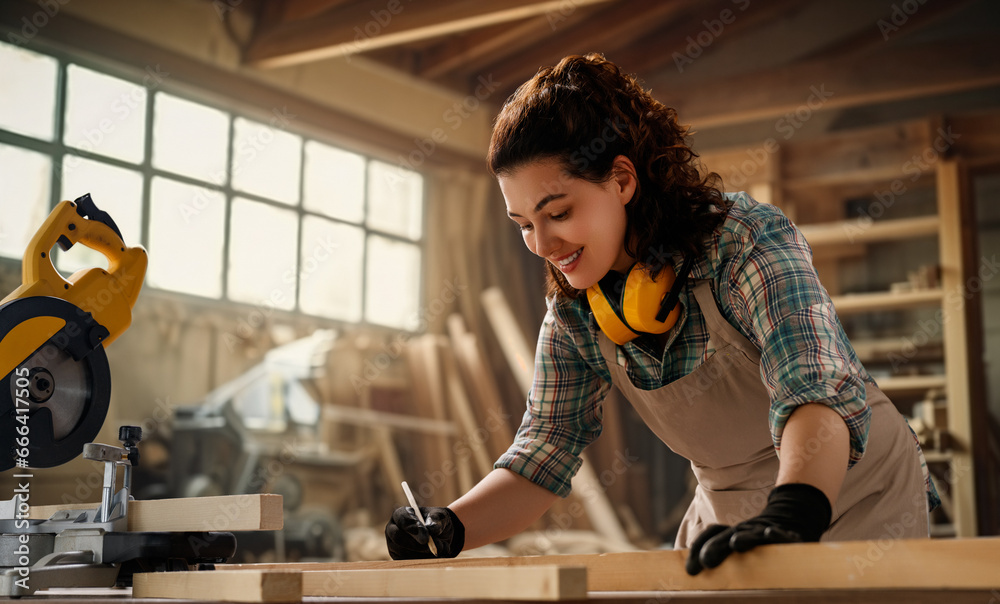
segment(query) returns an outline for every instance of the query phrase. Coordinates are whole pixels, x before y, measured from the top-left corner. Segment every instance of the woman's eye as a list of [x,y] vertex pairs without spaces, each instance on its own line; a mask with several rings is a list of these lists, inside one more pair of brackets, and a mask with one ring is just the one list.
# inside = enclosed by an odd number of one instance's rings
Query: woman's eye
[[551,218],[558,221],[563,220],[568,217],[568,211],[564,211],[564,212],[557,214],[552,214]]
[[520,231],[522,232],[526,232],[531,230],[531,226],[530,224],[527,224],[523,225],[518,225]]

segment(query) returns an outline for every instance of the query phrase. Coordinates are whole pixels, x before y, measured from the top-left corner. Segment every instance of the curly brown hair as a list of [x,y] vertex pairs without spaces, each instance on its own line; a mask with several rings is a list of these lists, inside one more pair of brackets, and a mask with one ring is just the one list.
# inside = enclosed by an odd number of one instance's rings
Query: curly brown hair
[[[613,161],[622,154],[634,163],[638,180],[636,192],[626,207],[627,224],[625,236],[626,251],[632,258],[643,258],[642,266],[655,278],[674,251],[693,256],[700,253],[703,240],[724,220],[726,203],[721,191],[721,179],[716,173],[700,174],[697,155],[688,144],[689,128],[678,123],[676,111],[653,98],[632,75],[626,74],[598,53],[565,57],[556,66],[543,68],[530,80],[521,85],[503,106],[495,121],[487,159],[489,170],[497,178],[533,161],[557,158],[568,175],[601,184],[613,177]],[[548,294],[577,298],[583,292],[571,286],[559,271],[546,261]]]

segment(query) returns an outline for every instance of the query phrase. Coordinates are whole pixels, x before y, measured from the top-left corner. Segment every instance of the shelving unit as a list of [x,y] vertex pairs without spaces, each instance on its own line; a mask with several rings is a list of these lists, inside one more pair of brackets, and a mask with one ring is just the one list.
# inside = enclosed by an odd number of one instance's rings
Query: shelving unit
[[[945,451],[928,447],[925,454],[935,473],[939,489],[947,500],[943,507],[948,519],[932,528],[933,536],[973,536],[977,534],[975,470],[972,441],[971,385],[979,378],[970,367],[970,334],[980,327],[969,319],[966,281],[976,267],[964,242],[965,214],[969,201],[962,161],[942,155],[937,138],[942,126],[939,120],[926,119],[787,142],[747,173],[746,150],[733,149],[701,155],[705,166],[723,176],[727,190],[747,190],[756,200],[777,205],[798,225],[814,252],[814,264],[866,367],[887,369],[873,374],[881,387],[905,414],[916,401],[946,400],[946,421],[928,427],[943,438],[933,437],[933,444],[943,443]],[[858,282],[845,287],[841,282],[842,262],[878,263],[870,252],[888,243],[902,245],[918,239],[937,240],[937,283],[906,283],[887,291],[858,291]],[[897,325],[908,325],[907,316],[926,316],[933,309],[934,333],[920,333],[916,317],[909,332],[874,335],[850,332],[851,319],[871,314],[876,325],[893,323],[892,313],[900,313]],[[924,204],[911,209],[927,215],[894,217],[907,212],[889,212],[895,202],[904,205],[912,199]],[[851,203],[864,202],[867,212],[852,218]],[[885,360],[904,358],[903,368]]]

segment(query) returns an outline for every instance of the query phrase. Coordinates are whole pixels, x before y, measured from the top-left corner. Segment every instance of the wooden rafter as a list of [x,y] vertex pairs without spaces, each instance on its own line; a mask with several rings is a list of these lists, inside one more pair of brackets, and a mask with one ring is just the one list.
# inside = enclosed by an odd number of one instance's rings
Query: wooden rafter
[[[334,8],[311,19],[277,24],[273,27],[259,27],[245,53],[245,61],[258,67],[278,67],[338,56],[348,56],[362,52],[467,31],[500,23],[515,21],[560,10],[567,0],[464,0],[427,6],[409,5],[399,1],[369,0]],[[574,5],[587,5],[610,0],[575,0]]]
[[897,26],[891,22],[891,11],[888,18],[874,23],[865,23],[863,28],[852,35],[845,36],[840,39],[797,58],[798,61],[834,60],[847,56],[859,56],[878,49],[889,43],[893,43],[904,37],[912,35],[931,26],[969,6],[979,0],[953,0],[949,2],[928,3],[912,15],[907,15],[907,21],[901,26]]
[[[535,44],[538,38],[553,30],[552,18],[541,16],[516,24],[502,24],[486,30],[477,31],[443,43],[428,50],[422,58],[418,75],[432,79],[444,76],[449,72],[460,68],[467,73],[475,73],[501,53],[508,54]],[[566,22],[571,23],[576,22],[590,12],[591,7],[584,7],[576,10],[566,17]]]
[[821,110],[841,109],[888,102],[893,102],[1000,86],[1000,73],[993,67],[1000,62],[1000,47],[990,40],[980,39],[957,45],[950,42],[911,48],[891,49],[860,61],[856,57],[796,64],[779,69],[730,78],[687,88],[666,85],[658,98],[675,107],[683,120],[698,129],[726,126],[760,120],[779,119],[807,106],[811,114]]
[[274,4],[280,6],[281,21],[291,21],[309,18],[317,16],[325,12],[349,3],[352,0],[270,0],[262,4]]
[[802,4],[799,0],[774,0],[768,3],[748,4],[746,13],[738,14],[738,6],[731,1],[699,5],[697,12],[693,12],[665,32],[656,32],[631,45],[614,58],[629,71],[641,74],[651,74],[665,68],[672,77],[679,72],[674,66],[676,53],[683,53],[690,40],[706,30],[705,22],[720,19],[723,11],[729,10],[735,20],[725,25],[723,31],[714,38],[710,46],[701,48],[702,53],[718,53],[721,48],[732,45],[741,37],[784,16],[791,11],[800,9]]
[[[613,49],[664,27],[693,4],[695,0],[631,0],[625,3],[609,6],[576,25],[557,29],[554,34],[519,52],[507,55],[485,68],[495,79],[511,90],[536,72],[539,67],[556,62],[565,55],[595,51],[611,55]],[[609,56],[613,61],[617,56]]]

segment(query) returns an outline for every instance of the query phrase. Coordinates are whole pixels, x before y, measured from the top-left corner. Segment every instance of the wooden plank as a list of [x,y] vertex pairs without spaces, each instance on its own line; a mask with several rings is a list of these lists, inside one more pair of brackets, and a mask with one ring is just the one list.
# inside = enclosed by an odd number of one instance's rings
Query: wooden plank
[[481,300],[491,326],[505,356],[509,366],[522,392],[527,395],[533,383],[533,355],[522,330],[501,290],[495,286],[482,291]]
[[946,387],[947,377],[944,375],[918,375],[916,376],[896,376],[877,379],[880,389],[887,393],[910,391],[923,391],[942,388]]
[[[392,430],[385,424],[372,427],[372,434],[379,456],[382,473],[386,483],[385,486],[390,492],[406,478],[402,466]],[[366,385],[359,392],[359,404],[362,409],[371,409],[371,387]]]
[[514,600],[547,601],[577,600],[586,598],[587,570],[581,567],[543,565],[514,567],[471,567],[467,568],[439,567],[384,570],[327,570],[307,571],[303,573],[303,596],[331,597],[470,598],[481,600]]
[[732,557],[719,567],[691,577],[684,570],[687,550],[663,550],[623,553],[430,560],[367,562],[335,564],[315,563],[271,565],[230,565],[242,569],[290,568],[306,571],[329,570],[396,569],[434,567],[506,567],[551,565],[587,568],[588,592],[623,591],[769,590],[792,589],[991,589],[1000,588],[1000,575],[997,571],[997,562],[1000,558],[1000,538],[895,540],[891,538],[891,526],[883,537],[866,541],[791,544],[764,546]]
[[[949,42],[891,48],[860,61],[854,56],[837,60],[798,62],[766,72],[750,73],[724,79],[719,82],[686,87],[676,85],[678,81],[652,80],[647,84],[654,90],[662,90],[661,100],[672,107],[696,129],[716,128],[760,120],[776,120],[796,111],[809,99],[812,86],[825,95],[825,99],[814,98],[815,111],[827,111],[991,88],[1000,85],[1000,74],[984,66],[1000,61],[1000,48],[991,39],[969,39],[960,46]],[[750,92],[736,99],[726,93],[734,88]]]
[[[493,287],[482,292],[481,297],[487,315],[512,370],[523,393],[527,396],[532,385],[534,371],[531,351],[503,293],[499,288]],[[594,529],[603,536],[617,544],[628,543],[626,534],[615,514],[604,488],[586,457],[582,455],[583,463],[573,480],[573,489],[578,493],[583,493],[583,505]]]
[[798,225],[809,244],[813,247],[848,243],[855,244],[902,240],[926,236],[935,236],[939,234],[940,221],[937,215],[879,221],[863,222],[859,220],[851,220],[819,224]]
[[480,429],[464,386],[459,375],[454,352],[448,344],[447,339],[440,343],[438,350],[444,371],[445,381],[452,412],[458,424],[465,433],[460,440],[471,452],[478,481],[493,470],[493,462],[479,433]]
[[[128,531],[161,531],[174,532],[197,531],[236,531],[281,530],[283,526],[282,496],[275,494],[245,494],[206,497],[132,501],[128,503]],[[57,513],[72,510],[96,509],[100,503],[31,506],[30,517],[34,519],[46,519]]]
[[[558,11],[565,0],[491,0],[464,0],[419,7],[395,3],[396,11],[383,0],[368,0],[353,3],[326,12],[311,19],[284,23],[256,35],[245,52],[246,62],[261,68],[281,67],[399,45],[463,32],[501,23],[510,22]],[[574,5],[586,5],[609,0],[574,0]]]
[[781,168],[785,188],[801,190],[807,197],[810,190],[818,187],[842,186],[852,182],[860,183],[867,187],[870,196],[872,183],[890,181],[902,178],[909,189],[913,172],[903,172],[904,164],[932,144],[938,133],[931,131],[927,118],[882,125],[827,133],[817,138],[792,139],[782,145],[785,151]]
[[191,571],[134,574],[132,596],[136,598],[155,598],[188,599],[203,601],[208,597],[214,600],[241,602],[299,602],[303,595],[303,580],[301,572],[294,570],[216,570],[212,571]]
[[427,435],[422,439],[421,455],[417,462],[422,471],[417,475],[410,477],[421,496],[442,503],[454,501],[459,495],[456,482],[451,451],[451,445],[459,432],[454,423],[447,419],[442,401],[439,374],[431,375],[431,371],[422,349],[422,336],[407,343],[405,355],[410,373],[416,413],[423,418],[432,418],[428,421],[448,424],[452,428],[447,436]]
[[901,292],[882,292],[847,294],[833,297],[832,300],[838,314],[845,315],[872,312],[899,310],[911,308],[930,307],[941,304],[944,297],[943,290],[938,288]]
[[477,344],[477,337],[466,330],[462,316],[456,313],[449,316],[447,324],[455,356],[460,369],[471,389],[472,398],[479,410],[479,420],[489,433],[487,441],[491,447],[491,453],[495,460],[504,453],[513,441],[514,434],[508,421],[509,417],[499,396],[499,389],[493,376],[486,366]]

